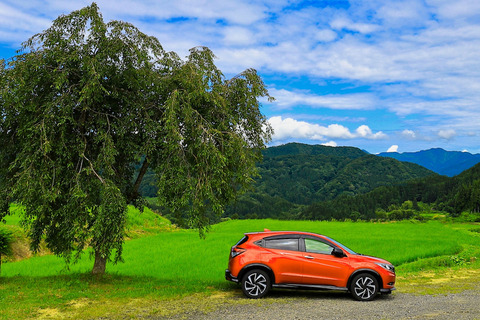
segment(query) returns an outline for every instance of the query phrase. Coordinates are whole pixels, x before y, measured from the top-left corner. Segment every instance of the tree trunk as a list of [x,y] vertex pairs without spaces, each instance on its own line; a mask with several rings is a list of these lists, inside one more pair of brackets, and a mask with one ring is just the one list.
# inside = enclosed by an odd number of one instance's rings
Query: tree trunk
[[92,273],[96,275],[103,274],[105,273],[107,258],[102,256],[97,250],[95,253],[95,259],[93,268]]
[[136,180],[133,187],[132,191],[129,195],[127,199],[129,203],[133,203],[139,196],[138,190],[145,174],[147,171],[149,164],[148,158],[146,156],[145,159],[140,170]]

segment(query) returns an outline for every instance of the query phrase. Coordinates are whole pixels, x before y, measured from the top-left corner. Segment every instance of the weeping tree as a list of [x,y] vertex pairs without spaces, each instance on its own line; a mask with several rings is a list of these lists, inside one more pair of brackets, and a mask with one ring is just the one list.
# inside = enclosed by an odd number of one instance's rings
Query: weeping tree
[[260,111],[260,97],[271,99],[262,80],[252,68],[228,80],[215,65],[213,53],[206,47],[193,48],[185,61],[172,52],[165,52],[158,40],[141,32],[131,24],[119,21],[104,22],[98,6],[94,4],[56,19],[50,28],[26,41],[18,55],[1,64],[0,116],[0,171],[1,218],[7,214],[9,204],[13,199],[25,207],[24,221],[32,241],[32,249],[37,250],[43,238],[49,249],[69,262],[75,261],[88,246],[94,259],[93,273],[104,273],[107,261],[122,261],[122,246],[124,241],[127,204],[141,204],[138,189],[148,167],[157,175],[160,201],[173,212],[188,212],[189,224],[203,235],[209,226],[209,213],[221,214],[225,205],[243,188],[249,184],[256,173],[255,162],[261,159],[261,150],[271,137],[271,128]]

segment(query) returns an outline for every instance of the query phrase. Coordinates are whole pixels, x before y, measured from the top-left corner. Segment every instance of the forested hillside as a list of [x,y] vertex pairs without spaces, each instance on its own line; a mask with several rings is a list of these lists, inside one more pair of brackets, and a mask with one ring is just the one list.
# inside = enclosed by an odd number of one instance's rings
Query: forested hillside
[[368,154],[359,149],[351,147],[331,147],[291,143],[282,146],[269,148],[264,151],[264,161],[258,164],[260,177],[256,179],[252,190],[240,195],[235,203],[229,206],[226,211],[226,216],[245,218],[293,218],[298,216],[304,206],[320,201],[330,200],[342,195],[354,195],[366,193],[377,187],[394,185],[415,178],[428,176],[435,173],[413,163],[403,163],[393,159],[379,157]]
[[414,216],[420,202],[427,204],[435,210],[444,211],[455,217],[463,213],[472,214],[475,219],[480,221],[480,164],[477,165],[452,178],[438,175],[434,175],[423,178],[412,180],[397,186],[383,186],[365,194],[354,196],[342,196],[330,201],[317,202],[307,207],[298,214],[297,219],[319,220],[342,219],[408,219]]
[[[413,217],[418,202],[429,204],[435,209],[445,211],[455,216],[464,211],[480,212],[480,164],[452,178],[441,176],[416,164],[398,161],[394,159],[370,155],[357,148],[316,146],[292,143],[283,146],[273,147],[264,150],[264,160],[257,164],[260,176],[256,178],[251,189],[244,193],[239,193],[236,201],[227,207],[224,217],[239,218],[267,218],[320,220],[341,219],[376,219],[380,218],[401,219]],[[141,189],[144,195],[154,197],[156,189],[151,175],[147,175]],[[182,217],[168,217],[176,223],[182,225]],[[163,209],[164,214],[168,214],[168,210]]]

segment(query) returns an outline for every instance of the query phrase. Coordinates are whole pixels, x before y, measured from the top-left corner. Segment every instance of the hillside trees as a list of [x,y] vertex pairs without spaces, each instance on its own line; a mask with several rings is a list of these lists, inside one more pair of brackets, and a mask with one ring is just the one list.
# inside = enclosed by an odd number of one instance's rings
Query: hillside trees
[[271,137],[271,129],[259,109],[259,96],[270,98],[264,84],[255,71],[250,69],[227,81],[214,62],[214,54],[207,48],[193,48],[185,61],[172,52],[165,52],[157,39],[144,34],[131,24],[119,21],[104,22],[98,6],[94,4],[56,19],[50,28],[34,36],[23,44],[24,52],[1,66],[0,108],[0,166],[1,218],[8,213],[8,205],[13,199],[26,207],[24,219],[29,231],[33,249],[37,249],[44,238],[49,249],[69,261],[76,258],[90,245],[95,260],[92,273],[104,273],[107,260],[121,261],[127,203],[139,203],[138,188],[147,169],[151,168],[156,175],[161,203],[173,212],[188,211],[188,223],[202,234],[208,226],[211,212],[219,214],[237,191],[249,183],[256,172],[255,164],[261,157],[260,151]]
[[[333,200],[340,196],[354,196],[364,194],[373,190],[378,187],[396,185],[414,178],[436,175],[429,170],[412,163],[403,163],[396,160],[369,155],[357,148],[347,147],[310,146],[296,143],[292,143],[285,145],[268,148],[262,152],[264,156],[263,162],[257,164],[260,175],[253,185],[254,190],[240,195],[234,204],[228,206],[225,212],[226,216],[245,218],[255,212],[259,218],[279,218],[294,219],[303,216],[310,217],[312,213],[300,214],[306,207],[317,202]],[[351,211],[342,204],[343,200],[334,208],[325,208],[324,212],[325,216],[337,219],[350,217]],[[375,206],[370,204],[377,201],[373,198],[369,198],[367,202],[362,203],[360,208],[351,207],[353,211],[361,212],[361,219],[366,217],[367,211],[375,217]],[[415,184],[414,188],[405,190],[410,193],[417,193],[417,189],[422,187]],[[378,193],[380,197],[384,198],[382,193]]]
[[354,196],[347,196],[343,195],[335,199],[311,204],[300,211],[298,218],[311,220],[350,219],[359,218],[351,214],[357,212],[360,219],[407,219],[413,217],[421,202],[429,205],[434,209],[448,212],[453,217],[457,217],[465,213],[469,214],[472,221],[480,221],[480,163],[458,175],[452,178],[439,175],[432,175],[407,181],[398,185],[384,186],[375,189],[367,193]]

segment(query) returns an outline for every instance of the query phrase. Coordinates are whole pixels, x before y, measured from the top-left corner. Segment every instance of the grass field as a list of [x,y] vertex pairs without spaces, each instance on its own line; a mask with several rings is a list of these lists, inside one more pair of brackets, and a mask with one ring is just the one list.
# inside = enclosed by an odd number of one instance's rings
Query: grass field
[[[247,232],[260,231],[264,229],[309,231],[328,235],[360,253],[382,257],[396,264],[399,276],[423,270],[434,270],[444,268],[479,268],[480,233],[472,232],[478,225],[447,223],[432,221],[425,223],[400,222],[388,223],[288,221],[266,220],[231,220],[215,225],[205,239],[200,239],[196,231],[177,229],[166,220],[145,209],[143,214],[132,209],[129,215],[129,238],[124,247],[124,263],[107,265],[107,275],[97,279],[89,274],[93,264],[86,252],[80,261],[67,270],[62,259],[48,255],[3,264],[0,282],[0,317],[7,319],[38,317],[46,310],[55,310],[59,312],[82,310],[82,317],[97,316],[105,312],[114,312],[116,304],[120,309],[133,301],[166,300],[190,295],[232,291],[236,285],[224,281],[224,271],[227,266],[229,249]],[[77,303],[96,304],[96,308],[78,307]],[[18,225],[18,218],[10,217],[7,222]]]

